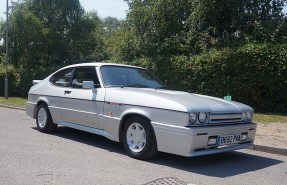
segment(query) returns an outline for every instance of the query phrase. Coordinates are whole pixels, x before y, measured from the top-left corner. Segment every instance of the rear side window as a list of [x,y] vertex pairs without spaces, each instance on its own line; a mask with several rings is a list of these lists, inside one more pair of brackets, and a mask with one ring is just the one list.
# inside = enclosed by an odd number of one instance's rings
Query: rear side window
[[79,68],[76,68],[73,76],[72,85],[73,88],[82,88],[82,85],[83,81],[93,81],[96,88],[99,84],[99,82],[95,68],[96,67],[83,67]]
[[67,68],[69,69],[65,69],[58,72],[51,77],[50,82],[55,85],[57,86],[64,87],[70,87],[70,83],[72,74],[73,72],[73,68]]

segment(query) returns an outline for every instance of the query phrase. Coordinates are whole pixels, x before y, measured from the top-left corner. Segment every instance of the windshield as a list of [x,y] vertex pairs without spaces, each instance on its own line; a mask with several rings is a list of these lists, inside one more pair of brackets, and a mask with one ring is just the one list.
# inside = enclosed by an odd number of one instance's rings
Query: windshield
[[128,67],[116,66],[102,66],[101,69],[100,68],[104,83],[106,87],[113,87],[117,86],[122,87],[128,87],[149,88],[154,88],[156,89],[161,88],[165,88],[164,84],[158,79],[157,79],[155,75],[148,70],[139,68]]

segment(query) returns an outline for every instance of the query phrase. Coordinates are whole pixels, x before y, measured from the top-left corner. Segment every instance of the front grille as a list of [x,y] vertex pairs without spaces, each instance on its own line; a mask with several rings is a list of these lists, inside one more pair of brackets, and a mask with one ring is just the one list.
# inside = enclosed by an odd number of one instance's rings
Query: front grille
[[242,113],[211,113],[209,119],[209,124],[219,124],[236,123],[241,123],[242,121]]

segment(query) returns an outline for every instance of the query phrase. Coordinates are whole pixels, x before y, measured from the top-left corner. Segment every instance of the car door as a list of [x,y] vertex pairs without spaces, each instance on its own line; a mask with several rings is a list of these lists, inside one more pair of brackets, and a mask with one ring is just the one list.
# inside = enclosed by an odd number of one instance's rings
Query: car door
[[[98,77],[95,66],[91,66],[89,67],[77,67],[75,68],[71,82],[71,87],[64,90],[64,97],[61,103],[61,109],[63,120],[67,122],[74,123],[86,126],[95,128],[99,128],[99,116],[103,114],[103,109],[104,97],[105,93],[104,88],[101,88],[99,82]],[[82,86],[83,81],[93,81],[95,85],[94,89],[84,89]]]
[[61,106],[63,98],[65,98],[64,93],[65,89],[70,87],[70,84],[73,72],[74,72],[74,68],[73,67],[71,68],[67,68],[59,71],[52,75],[52,76],[49,81],[50,81],[49,86],[48,84],[47,88],[42,88],[42,90],[41,94],[44,94],[47,99],[48,99],[49,105],[49,109],[51,113],[54,123],[58,123],[63,121],[63,118],[61,114]]

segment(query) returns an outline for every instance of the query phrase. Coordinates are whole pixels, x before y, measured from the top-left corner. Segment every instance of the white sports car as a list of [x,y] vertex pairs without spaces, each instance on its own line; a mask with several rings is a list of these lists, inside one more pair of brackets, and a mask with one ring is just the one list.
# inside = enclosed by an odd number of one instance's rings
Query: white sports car
[[51,132],[55,130],[58,124],[100,135],[117,142],[123,142],[124,147],[129,156],[139,159],[147,159],[156,155],[158,151],[190,157],[217,153],[249,147],[253,145],[256,129],[256,124],[252,122],[253,114],[253,109],[243,104],[218,98],[167,89],[149,70],[134,66],[105,63],[87,63],[67,66],[55,72],[43,80],[34,80],[28,95],[28,101],[25,108],[28,115],[35,119],[39,132]]

